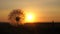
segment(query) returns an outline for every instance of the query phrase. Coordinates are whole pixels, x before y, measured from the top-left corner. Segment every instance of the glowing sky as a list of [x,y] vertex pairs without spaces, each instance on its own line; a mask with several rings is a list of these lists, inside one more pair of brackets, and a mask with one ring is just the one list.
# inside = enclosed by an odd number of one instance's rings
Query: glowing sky
[[16,9],[21,9],[26,12],[31,12],[35,14],[36,16],[36,22],[51,22],[53,20],[57,22],[60,22],[60,0],[0,0],[0,22],[3,22],[1,21],[5,22],[9,21],[7,19],[8,14],[13,10]]

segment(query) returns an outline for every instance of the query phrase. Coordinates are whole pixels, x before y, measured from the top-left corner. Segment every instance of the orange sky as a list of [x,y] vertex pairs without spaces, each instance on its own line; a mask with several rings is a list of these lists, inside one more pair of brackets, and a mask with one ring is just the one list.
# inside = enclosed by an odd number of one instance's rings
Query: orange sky
[[51,22],[53,20],[56,22],[60,22],[60,1],[58,0],[0,0],[0,22],[8,22],[7,17],[10,12],[15,9],[22,9],[23,11],[29,13],[27,12],[31,12],[36,15],[35,16],[36,21],[34,22]]

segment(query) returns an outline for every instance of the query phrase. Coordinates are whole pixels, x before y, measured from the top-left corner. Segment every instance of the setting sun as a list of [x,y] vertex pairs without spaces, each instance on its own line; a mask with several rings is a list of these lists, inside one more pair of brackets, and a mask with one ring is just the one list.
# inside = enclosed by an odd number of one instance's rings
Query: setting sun
[[25,16],[25,22],[34,22],[34,15],[31,13],[27,13]]
[[33,18],[33,16],[32,15],[28,15],[27,18],[27,20],[32,20]]
[[31,22],[33,19],[33,15],[29,14],[26,16],[26,20],[29,22]]

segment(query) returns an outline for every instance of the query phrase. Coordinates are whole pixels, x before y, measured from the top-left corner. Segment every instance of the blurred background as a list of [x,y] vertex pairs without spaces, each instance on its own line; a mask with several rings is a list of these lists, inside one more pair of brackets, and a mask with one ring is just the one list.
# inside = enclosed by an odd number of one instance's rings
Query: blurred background
[[[0,33],[4,34],[3,33],[5,34],[6,32],[7,34],[59,34],[60,33],[60,0],[0,0]],[[17,22],[15,23],[15,21],[12,23],[8,20],[9,17],[8,16],[13,10],[18,9],[22,10],[23,13],[24,13],[24,16],[25,17],[23,22],[23,24],[20,24],[21,25],[17,24]],[[17,24],[17,26],[16,25],[12,25],[12,24]],[[20,15],[21,16],[21,15]],[[20,22],[19,23],[20,23]],[[11,24],[10,23],[11,23]]]

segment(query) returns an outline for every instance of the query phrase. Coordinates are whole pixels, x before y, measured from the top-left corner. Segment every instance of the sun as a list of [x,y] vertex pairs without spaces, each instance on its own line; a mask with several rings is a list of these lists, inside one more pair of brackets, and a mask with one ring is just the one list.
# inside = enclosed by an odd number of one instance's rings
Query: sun
[[30,14],[29,13],[26,17],[27,20],[29,21],[33,20],[33,16]]
[[34,22],[34,15],[31,13],[27,13],[25,16],[25,22]]

